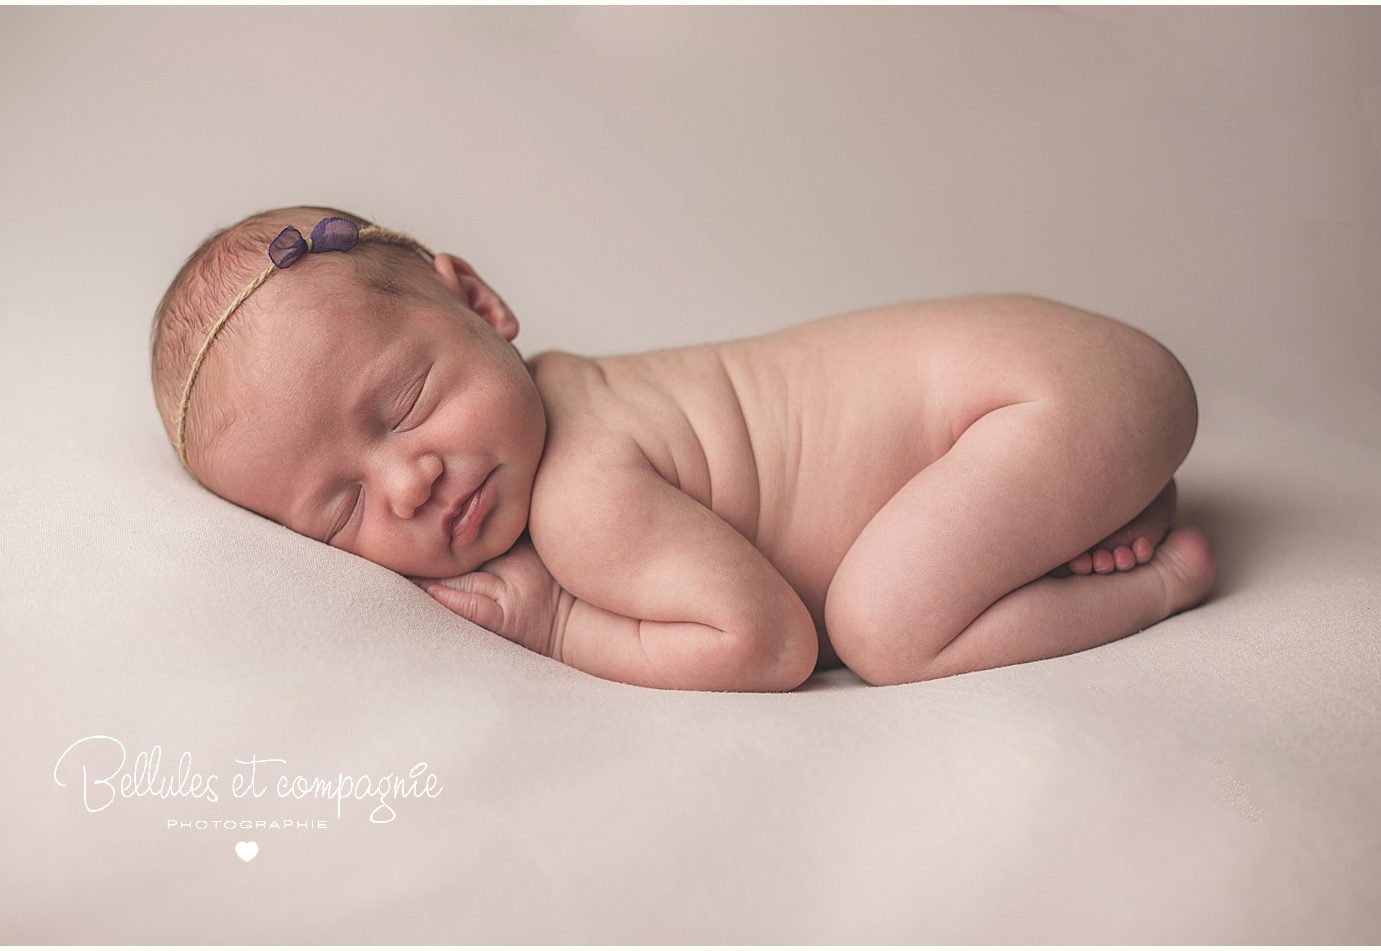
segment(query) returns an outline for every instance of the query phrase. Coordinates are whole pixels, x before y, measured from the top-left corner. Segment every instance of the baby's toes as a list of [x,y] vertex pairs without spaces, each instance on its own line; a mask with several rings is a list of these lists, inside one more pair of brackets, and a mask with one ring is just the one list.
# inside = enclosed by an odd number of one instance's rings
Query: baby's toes
[[1144,537],[1138,537],[1132,544],[1131,549],[1135,557],[1137,564],[1143,565],[1150,561],[1154,552],[1154,547],[1148,538]]
[[1067,564],[1071,572],[1076,575],[1087,575],[1093,572],[1093,560],[1091,555],[1087,552],[1077,556]]
[[1105,549],[1099,548],[1093,554],[1093,568],[1096,573],[1103,574],[1112,573],[1115,569],[1115,563],[1113,555]]
[[1136,557],[1130,547],[1125,546],[1118,546],[1113,552],[1113,557],[1115,565],[1118,571],[1127,571],[1137,566]]

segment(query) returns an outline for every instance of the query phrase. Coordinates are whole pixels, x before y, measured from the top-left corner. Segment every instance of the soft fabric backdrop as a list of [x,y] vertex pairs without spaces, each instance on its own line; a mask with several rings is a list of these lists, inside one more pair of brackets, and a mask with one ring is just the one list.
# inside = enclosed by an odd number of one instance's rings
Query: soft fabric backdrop
[[[0,399],[0,722],[4,722],[0,941],[27,942],[1381,942],[1381,901],[1381,609],[1381,10],[1362,8],[560,8],[4,8],[0,17]],[[211,230],[261,208],[303,202],[342,205],[468,258],[521,316],[520,349],[613,353],[759,333],[819,316],[910,298],[1010,289],[1038,293],[1109,314],[1148,331],[1178,354],[1198,386],[1202,426],[1180,477],[1182,518],[1207,528],[1219,547],[1220,585],[1206,605],[1109,646],[1070,657],[905,687],[871,689],[841,670],[780,696],[665,693],[596,681],[463,623],[391,572],[299,537],[213,497],[184,477],[157,421],[147,375],[151,310],[183,257]],[[132,757],[160,745],[164,777],[187,751],[194,771],[218,775],[221,800],[126,798],[87,813],[76,762],[55,782],[57,757],[78,738],[116,736]],[[289,776],[383,775],[425,760],[444,791],[398,802],[393,823],[370,823],[370,803],[232,799],[229,778],[249,756],[286,758]],[[168,831],[167,820],[285,819],[329,819],[327,830]],[[234,856],[239,839],[260,845],[252,863]]]

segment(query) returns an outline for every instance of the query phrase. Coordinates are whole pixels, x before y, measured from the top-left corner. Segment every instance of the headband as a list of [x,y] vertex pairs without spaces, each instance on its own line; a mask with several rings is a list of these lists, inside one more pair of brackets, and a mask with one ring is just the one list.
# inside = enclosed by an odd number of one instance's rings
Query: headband
[[271,265],[258,275],[234,300],[209,330],[193,362],[183,389],[177,415],[175,448],[184,467],[191,472],[185,453],[185,435],[186,415],[193,385],[211,343],[230,317],[243,302],[276,271],[288,268],[307,254],[334,251],[349,252],[361,241],[374,241],[398,245],[411,249],[430,261],[435,257],[430,250],[406,235],[373,225],[360,226],[345,217],[333,216],[321,219],[305,239],[295,227],[287,227],[274,238],[267,249]]

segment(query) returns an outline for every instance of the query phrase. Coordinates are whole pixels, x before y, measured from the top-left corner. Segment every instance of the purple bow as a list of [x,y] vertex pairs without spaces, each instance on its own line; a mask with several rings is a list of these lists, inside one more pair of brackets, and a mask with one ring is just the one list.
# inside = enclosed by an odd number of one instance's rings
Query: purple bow
[[284,229],[274,238],[269,247],[269,258],[280,269],[289,267],[309,251],[315,253],[330,251],[348,251],[356,246],[358,239],[358,225],[343,217],[334,216],[321,219],[312,230],[309,243],[296,228],[290,226]]

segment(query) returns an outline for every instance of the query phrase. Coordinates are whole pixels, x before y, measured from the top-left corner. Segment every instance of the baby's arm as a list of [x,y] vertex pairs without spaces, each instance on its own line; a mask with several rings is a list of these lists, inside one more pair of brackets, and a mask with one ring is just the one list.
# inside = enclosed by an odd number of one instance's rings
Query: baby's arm
[[751,691],[790,690],[812,673],[819,649],[813,622],[802,600],[770,562],[752,544],[717,515],[662,478],[633,441],[544,461],[529,523],[535,549],[565,592],[553,630],[553,657],[602,678],[648,686],[687,689]]

